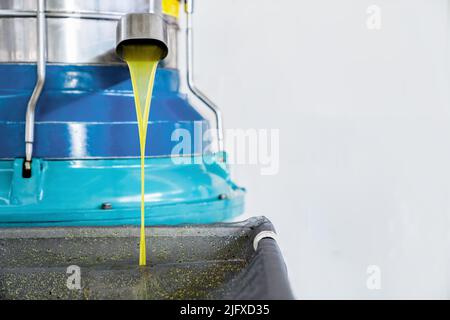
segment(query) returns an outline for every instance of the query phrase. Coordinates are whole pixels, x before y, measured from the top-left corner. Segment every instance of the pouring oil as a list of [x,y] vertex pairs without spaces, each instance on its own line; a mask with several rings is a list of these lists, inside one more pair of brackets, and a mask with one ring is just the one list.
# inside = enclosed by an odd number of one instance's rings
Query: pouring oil
[[147,261],[146,256],[145,223],[145,154],[147,134],[147,129],[153,90],[154,82],[157,66],[163,55],[163,51],[159,46],[142,44],[138,45],[128,44],[123,47],[124,59],[127,63],[129,68],[134,93],[135,105],[139,133],[141,169],[141,213],[139,266],[145,266]]

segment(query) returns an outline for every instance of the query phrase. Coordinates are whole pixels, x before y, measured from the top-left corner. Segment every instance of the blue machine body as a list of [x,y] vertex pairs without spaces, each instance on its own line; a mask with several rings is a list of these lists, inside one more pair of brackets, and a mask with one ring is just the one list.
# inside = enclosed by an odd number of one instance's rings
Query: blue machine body
[[[36,80],[36,66],[28,64],[2,64],[0,71],[0,226],[46,226],[123,225],[140,223],[140,154],[138,133],[132,88],[127,66],[83,66],[47,65],[47,79],[37,107],[32,178],[22,178],[22,167],[25,149],[24,142],[25,118],[27,104]],[[178,70],[159,68],[156,77],[149,124],[145,171],[146,177],[146,222],[150,225],[193,223],[210,223],[229,220],[243,212],[245,191],[234,184],[230,178],[225,153],[210,153],[210,124],[188,101],[187,96],[181,93]]]
[[[133,94],[128,68],[124,66],[67,66],[49,65],[47,69],[46,83],[36,109],[35,144],[34,157],[49,159],[74,159],[139,157],[140,153]],[[187,129],[197,141],[192,143],[192,154],[202,154],[201,148],[207,145],[209,141],[203,141],[201,135],[194,135],[194,128],[207,130],[210,124],[189,104],[185,95],[179,93],[179,75],[177,70],[160,68],[157,72],[148,131],[147,156],[169,156],[173,148],[179,141],[173,141],[171,136],[175,129]],[[27,64],[21,65],[0,65],[0,159],[24,158],[25,154],[24,140],[26,107],[36,80],[36,66]]]

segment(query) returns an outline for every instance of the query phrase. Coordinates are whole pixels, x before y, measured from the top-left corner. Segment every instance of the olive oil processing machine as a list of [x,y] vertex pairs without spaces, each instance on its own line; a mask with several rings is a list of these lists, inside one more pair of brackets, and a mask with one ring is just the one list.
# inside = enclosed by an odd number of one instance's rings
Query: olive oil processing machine
[[[223,143],[222,120],[219,108],[195,86],[193,74],[193,1],[163,0],[76,0],[1,0],[0,5],[0,299],[59,298],[291,298],[283,259],[275,241],[275,232],[267,218],[255,218],[239,223],[228,222],[243,213],[245,190],[231,181]],[[146,175],[145,214],[147,228],[151,278],[137,268],[140,213],[140,150],[132,87],[128,69],[116,52],[116,45],[124,41],[160,41],[169,52],[157,70],[148,130],[145,166]],[[78,265],[83,271],[82,288],[77,291],[66,287],[68,265]],[[185,56],[180,57],[180,30],[184,30]],[[191,138],[187,143],[179,140],[180,129]],[[180,5],[184,5],[184,25],[180,27]],[[182,153],[174,153],[181,141],[185,144]]]

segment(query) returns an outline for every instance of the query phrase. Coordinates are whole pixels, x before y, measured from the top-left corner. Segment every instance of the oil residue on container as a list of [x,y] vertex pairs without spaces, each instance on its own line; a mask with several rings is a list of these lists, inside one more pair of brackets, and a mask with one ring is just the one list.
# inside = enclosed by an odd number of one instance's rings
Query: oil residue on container
[[137,45],[129,44],[124,46],[124,59],[127,63],[129,68],[134,94],[135,103],[139,134],[141,158],[141,213],[139,266],[146,266],[146,255],[145,224],[145,156],[147,133],[147,129],[153,90],[155,76],[158,64],[163,55],[163,51],[160,47],[153,45],[147,45],[141,44]]

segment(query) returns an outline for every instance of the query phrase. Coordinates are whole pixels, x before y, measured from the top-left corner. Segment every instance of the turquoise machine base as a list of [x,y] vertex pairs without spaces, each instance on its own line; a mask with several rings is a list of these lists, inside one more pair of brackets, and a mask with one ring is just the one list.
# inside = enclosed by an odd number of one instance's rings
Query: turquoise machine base
[[[99,226],[140,225],[140,159],[134,159],[96,160],[51,160],[33,159],[33,177],[29,179],[22,178],[22,159],[0,161],[0,227],[67,226]],[[173,225],[189,223],[210,223],[229,220],[241,214],[244,209],[244,196],[245,190],[232,183],[227,169],[224,153],[215,155],[174,158],[166,157],[146,159],[145,173],[146,177],[146,225]]]

